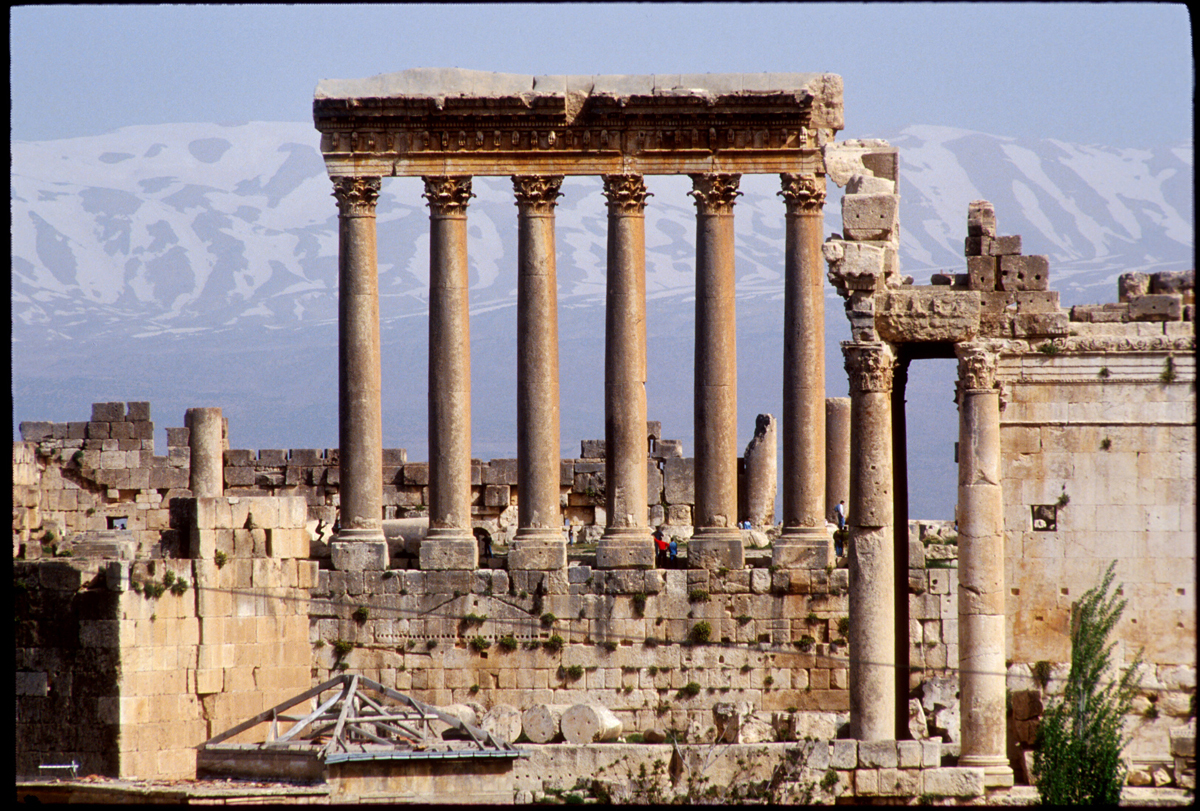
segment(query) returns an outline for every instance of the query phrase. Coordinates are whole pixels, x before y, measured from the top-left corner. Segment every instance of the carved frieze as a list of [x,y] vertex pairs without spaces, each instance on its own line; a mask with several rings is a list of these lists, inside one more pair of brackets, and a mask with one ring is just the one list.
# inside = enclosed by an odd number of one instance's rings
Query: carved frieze
[[531,213],[544,214],[549,214],[556,204],[557,198],[561,196],[560,188],[564,178],[560,175],[531,175],[527,176],[512,176],[516,204],[523,210],[527,210]]
[[607,174],[602,176],[604,185],[604,194],[608,201],[609,210],[613,213],[636,214],[643,214],[647,198],[653,195],[648,192],[642,175],[636,174]]
[[465,211],[471,197],[475,196],[471,190],[471,176],[424,176],[423,180],[425,185],[425,191],[422,196],[426,198],[431,211],[438,214],[456,214]]
[[844,342],[842,345],[846,372],[848,373],[851,391],[856,393],[887,392],[892,391],[895,357],[888,345],[882,343],[868,344]]
[[376,176],[342,176],[333,178],[334,189],[333,194],[337,202],[341,216],[348,217],[366,217],[375,216],[375,208],[381,188],[381,178]]
[[821,214],[826,196],[824,176],[781,173],[782,190],[776,195],[783,196],[788,214]]
[[712,173],[690,174],[693,184],[693,190],[687,193],[694,198],[699,214],[731,215],[736,198],[743,193],[738,190],[741,174]]
[[882,290],[875,295],[875,327],[881,339],[894,343],[917,342],[958,342],[973,340],[980,333],[981,313],[980,294],[976,291],[951,289],[944,287],[930,288],[903,288],[895,290]]

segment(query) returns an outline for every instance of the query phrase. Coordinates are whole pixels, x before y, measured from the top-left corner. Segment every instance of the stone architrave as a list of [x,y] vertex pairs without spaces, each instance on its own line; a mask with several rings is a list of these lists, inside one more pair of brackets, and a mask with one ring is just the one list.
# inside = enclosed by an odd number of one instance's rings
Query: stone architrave
[[783,450],[783,529],[773,548],[772,563],[778,566],[822,569],[831,564],[830,535],[825,525],[825,474],[823,454],[825,449],[825,394],[823,265],[822,238],[825,179],[822,175],[781,174],[782,190],[786,205],[782,446]]
[[745,564],[742,538],[737,528],[737,368],[736,347],[734,230],[733,209],[741,175],[710,173],[691,175],[694,189],[689,193],[697,206],[696,285],[696,324],[694,389],[695,485],[694,534],[688,545],[688,564],[690,568],[739,569]]
[[475,569],[478,564],[478,548],[472,530],[471,507],[471,436],[470,399],[471,395],[466,208],[472,195],[470,177],[457,176],[425,176],[425,197],[430,208],[429,387],[428,404],[429,458],[429,531],[418,552],[420,569],[448,570]]
[[895,357],[889,344],[842,343],[850,385],[851,423],[850,500],[847,517],[849,528],[849,612],[852,619],[849,634],[849,687],[851,736],[860,741],[894,740],[896,727],[895,683],[896,679],[894,584],[893,493],[891,395]]
[[508,560],[509,570],[551,570],[564,568],[567,562],[560,503],[560,418],[554,206],[561,193],[562,176],[513,176],[513,183],[518,211],[518,348],[517,356],[518,504],[518,526]]
[[190,462],[189,488],[194,498],[219,497],[223,496],[224,441],[222,412],[219,407],[191,408],[186,410],[184,424],[189,430]]
[[640,174],[604,175],[604,193],[608,200],[608,227],[605,357],[605,434],[606,526],[597,548],[598,568],[653,568],[656,553],[647,525],[647,467],[645,283],[645,203],[650,195]]
[[370,176],[334,177],[334,195],[339,207],[339,472],[340,530],[334,543],[372,544],[372,553],[366,556],[335,554],[335,561],[379,560],[382,545],[382,560],[388,559],[382,527],[382,440],[380,347],[375,208],[381,186],[381,178]]
[[1001,473],[1000,416],[999,388],[996,383],[996,356],[982,344],[970,343],[955,345],[959,363],[959,448],[958,513],[959,531],[958,604],[961,743],[960,766],[983,768],[986,786],[1012,785],[1014,778],[1006,751],[1006,623],[1004,584],[1005,553]]

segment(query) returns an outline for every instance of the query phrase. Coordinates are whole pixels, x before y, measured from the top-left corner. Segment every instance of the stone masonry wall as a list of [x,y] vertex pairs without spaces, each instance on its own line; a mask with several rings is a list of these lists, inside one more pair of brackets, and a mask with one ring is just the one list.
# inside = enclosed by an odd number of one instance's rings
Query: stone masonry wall
[[[1000,355],[997,378],[1002,384],[1001,445],[1007,551],[1009,688],[1019,696],[1009,737],[1026,750],[1032,745],[1041,704],[1059,691],[1070,667],[1070,609],[1084,592],[1098,584],[1109,562],[1117,561],[1115,579],[1128,603],[1115,634],[1114,662],[1125,665],[1144,650],[1143,690],[1127,728],[1133,739],[1126,751],[1136,774],[1171,763],[1170,732],[1193,712],[1196,673],[1195,574],[1195,373],[1193,324],[1184,322],[1133,316],[1129,302],[1123,304],[1124,322],[1109,317],[1118,310],[1107,305],[1072,313],[1087,320],[1070,321],[1070,336],[1052,341],[1009,342]],[[1185,294],[1163,294],[1154,301],[1173,301],[1178,319]]]

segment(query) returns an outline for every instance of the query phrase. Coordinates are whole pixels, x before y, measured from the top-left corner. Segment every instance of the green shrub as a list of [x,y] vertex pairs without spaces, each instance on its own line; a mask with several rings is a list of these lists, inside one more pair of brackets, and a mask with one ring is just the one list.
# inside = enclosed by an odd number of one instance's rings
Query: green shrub
[[846,637],[850,628],[850,620],[848,616],[846,617],[842,617],[838,619],[837,628],[839,635],[843,637]]
[[518,645],[518,642],[515,637],[510,634],[505,636],[498,640],[498,644],[501,649],[506,652],[511,652],[517,649]]
[[1126,770],[1120,752],[1127,740],[1122,731],[1122,723],[1131,708],[1139,683],[1140,653],[1115,682],[1102,683],[1109,669],[1111,652],[1116,644],[1107,640],[1128,603],[1109,593],[1114,574],[1115,561],[1109,565],[1100,585],[1086,592],[1072,610],[1071,637],[1071,666],[1061,698],[1046,709],[1038,729],[1033,762],[1035,784],[1043,804],[1088,804],[1115,805],[1119,803]]
[[644,616],[645,606],[646,608],[647,596],[643,593],[637,593],[631,596],[632,605],[635,617],[640,618]]
[[743,626],[753,621],[753,616],[743,614],[736,617],[738,623]]
[[485,615],[478,615],[474,613],[469,613],[462,618],[463,623],[469,627],[476,626],[480,626],[489,618]]
[[811,635],[803,635],[796,644],[796,647],[803,652],[808,652],[812,650],[816,641]]
[[710,598],[709,594],[706,590],[700,589],[694,589],[689,592],[688,598],[690,602],[708,602]]
[[216,550],[214,554],[214,560],[216,565],[220,570],[228,561],[228,557],[226,553],[220,550]]
[[333,644],[333,649],[336,656],[340,658],[348,654],[354,647],[354,643],[348,640],[342,639],[338,639]]
[[541,615],[540,620],[543,627],[549,628],[559,619],[552,613],[548,612]]
[[360,625],[364,623],[369,619],[370,613],[368,607],[364,606],[360,606],[353,612],[352,616],[353,620]]
[[611,640],[607,640],[600,644],[609,652],[615,652],[619,646],[618,642]]
[[170,586],[170,590],[174,595],[179,596],[185,593],[189,587],[188,581],[180,579],[176,579]]
[[689,632],[689,640],[696,644],[704,644],[710,641],[712,631],[711,626],[707,621],[701,621],[694,624]]
[[563,675],[572,681],[577,681],[584,676],[584,668],[580,665],[576,664],[562,669]]
[[489,648],[491,644],[488,640],[481,636],[475,636],[470,640],[469,645],[471,649],[478,653],[481,653]]
[[690,682],[678,690],[677,695],[680,698],[691,698],[699,694],[702,688],[697,682]]
[[562,637],[556,634],[554,634],[542,643],[545,650],[551,653],[556,653],[562,650],[565,643]]

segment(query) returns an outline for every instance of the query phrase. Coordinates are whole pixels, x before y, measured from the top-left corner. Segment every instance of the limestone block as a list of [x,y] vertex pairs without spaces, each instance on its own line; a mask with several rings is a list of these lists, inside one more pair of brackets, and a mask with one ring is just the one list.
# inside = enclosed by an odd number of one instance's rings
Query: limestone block
[[1126,302],[1135,297],[1150,294],[1150,274],[1138,272],[1131,272],[1119,275],[1118,284],[1119,301]]
[[388,569],[388,547],[386,541],[362,541],[336,542],[330,544],[331,559],[336,570],[346,572],[379,571]]
[[980,768],[946,767],[948,768],[927,769],[923,773],[925,794],[937,797],[976,797],[984,794],[984,769]]
[[898,765],[898,756],[897,741],[892,740],[884,741],[860,741],[858,749],[859,766],[879,768],[883,767],[894,768]]
[[518,485],[518,461],[514,459],[494,459],[486,467],[481,468],[482,484],[487,485]]
[[964,255],[968,257],[990,255],[992,241],[992,237],[984,235],[985,236],[967,236],[964,241]]
[[985,236],[994,237],[996,234],[997,222],[994,207],[988,200],[975,200],[968,203],[967,226],[967,232],[969,236]]
[[1180,758],[1195,758],[1195,743],[1196,723],[1194,718],[1188,725],[1170,728],[1168,734],[1171,757]]
[[1129,298],[1129,314],[1130,320],[1143,322],[1150,321],[1179,321],[1182,316],[1182,296],[1178,294],[1151,294],[1149,295],[1133,296]]
[[899,231],[899,196],[894,194],[848,194],[842,197],[842,212],[844,235],[848,240],[887,240]]
[[967,262],[968,276],[970,289],[989,292],[997,290],[998,278],[998,259],[993,256],[967,256]]
[[897,178],[897,149],[888,145],[884,140],[850,140],[839,143],[826,143],[822,148],[827,177],[840,187],[846,186],[855,175],[866,175],[888,179],[895,182]]
[[[693,458],[669,457],[664,461],[664,488],[666,500],[672,508],[678,505],[693,505],[695,500],[695,474]],[[690,510],[687,522],[676,521],[674,516],[668,514],[668,523],[673,525],[677,524],[690,523]]]
[[593,439],[591,440],[581,440],[581,448],[580,457],[584,459],[601,459],[605,458],[605,440],[599,439]]
[[496,507],[505,508],[510,505],[510,489],[509,485],[486,485],[484,488],[484,505],[490,507]]
[[1013,318],[1013,336],[1019,338],[1050,337],[1069,335],[1069,317],[1066,310],[1052,313],[1017,313]]
[[1020,235],[1015,235],[1011,236],[994,236],[988,249],[989,255],[994,256],[1020,255],[1022,248],[1022,240]]
[[1029,290],[1044,290],[1048,289],[1049,273],[1049,261],[1046,255],[1031,255],[1027,256],[999,256],[998,288],[1006,291]]
[[121,402],[115,403],[92,403],[92,422],[116,422],[125,420],[125,403]]
[[656,450],[655,457],[664,459],[674,457],[683,457],[683,447],[682,440],[674,439],[661,439],[656,442]]
[[1164,294],[1168,293],[1181,294],[1194,293],[1195,283],[1195,270],[1185,271],[1162,271],[1151,275],[1149,293],[1154,294]]
[[973,291],[960,291],[941,288],[914,288],[902,290],[886,290],[875,295],[875,327],[882,339],[897,342],[922,341],[946,341],[953,342],[971,340],[980,330],[980,295]]
[[561,718],[561,728],[564,739],[569,743],[580,744],[615,740],[621,733],[623,725],[609,709],[599,704],[576,704],[568,709]]
[[868,174],[856,174],[851,176],[846,186],[846,195],[895,195],[896,191],[895,181],[884,177],[878,177]]
[[883,247],[864,243],[830,240],[823,244],[823,252],[829,267],[828,280],[836,287],[854,290],[875,290],[882,286],[888,263],[887,251]]

